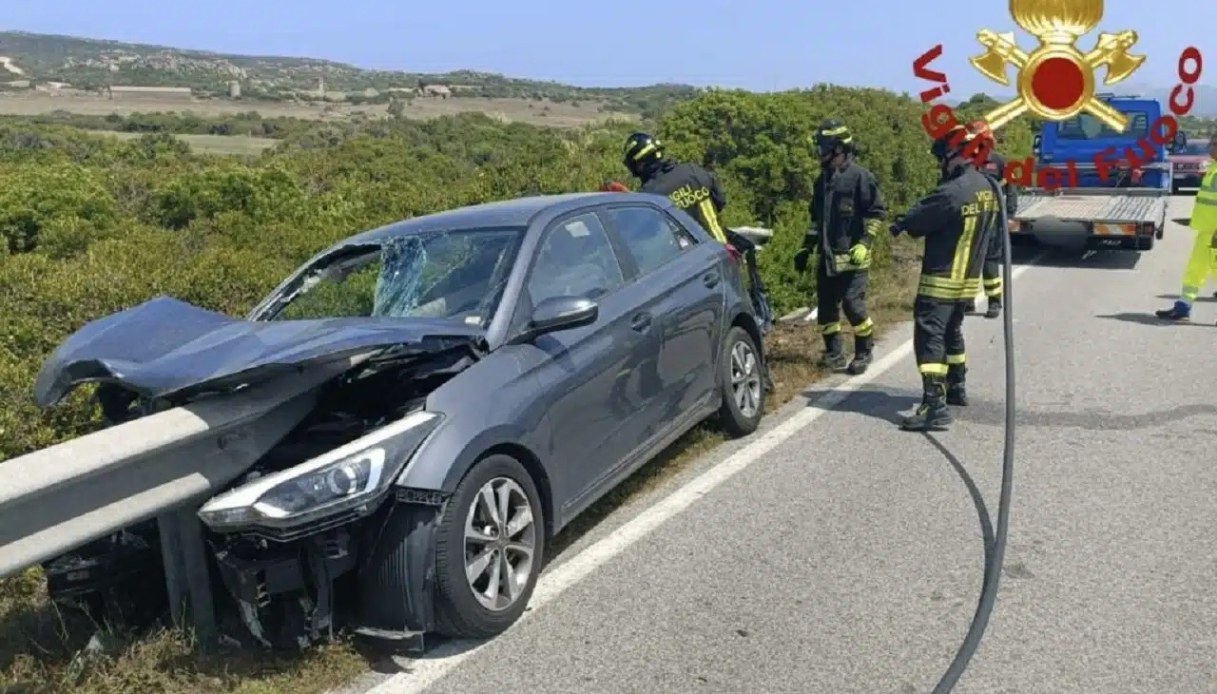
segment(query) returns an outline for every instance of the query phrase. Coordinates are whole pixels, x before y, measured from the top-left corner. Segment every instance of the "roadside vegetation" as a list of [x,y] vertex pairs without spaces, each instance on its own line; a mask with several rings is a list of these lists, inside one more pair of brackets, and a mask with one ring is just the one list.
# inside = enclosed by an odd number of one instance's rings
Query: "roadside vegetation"
[[[606,179],[628,180],[619,159],[621,142],[634,125],[615,123],[565,130],[502,123],[478,113],[421,121],[398,119],[323,124],[248,115],[222,120],[157,114],[86,122],[61,115],[56,123],[0,118],[0,348],[0,461],[91,431],[100,421],[85,388],[51,411],[40,411],[31,403],[32,382],[45,356],[83,323],[165,293],[230,315],[244,313],[289,271],[323,246],[360,230],[453,207],[525,195],[594,190]],[[674,105],[652,126],[677,157],[703,162],[720,174],[729,198],[727,224],[775,228],[774,240],[760,253],[760,265],[779,314],[811,303],[814,279],[791,269],[806,224],[811,182],[818,169],[809,141],[820,121],[833,116],[851,125],[893,216],[933,187],[937,174],[920,121],[921,104],[887,91],[821,86],[811,90],[763,95],[714,90]],[[367,656],[344,639],[294,658],[254,652],[200,653],[186,631],[169,628],[151,635],[105,630],[93,656],[81,654],[98,629],[47,604],[37,569],[0,583],[0,692],[104,694],[168,692],[317,693],[338,685],[368,665]],[[869,300],[882,330],[908,315],[920,256],[917,244],[883,235],[878,242]],[[813,380],[821,343],[813,325],[797,322],[776,330],[767,340],[778,388],[771,409],[797,396]],[[712,426],[694,431],[593,509],[555,543],[561,548],[630,496],[650,487],[722,439]],[[258,154],[225,155],[196,151],[180,135],[272,138],[278,142]],[[1013,158],[1030,154],[1030,130],[1017,122],[1003,130],[1002,151]],[[138,134],[120,139],[87,132],[80,127]]]

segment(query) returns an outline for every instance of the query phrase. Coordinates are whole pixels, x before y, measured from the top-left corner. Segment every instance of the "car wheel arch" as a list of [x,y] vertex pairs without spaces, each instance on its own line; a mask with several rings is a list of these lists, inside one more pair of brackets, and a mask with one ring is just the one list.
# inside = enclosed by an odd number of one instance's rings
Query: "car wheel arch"
[[452,462],[441,485],[442,491],[450,495],[461,482],[478,463],[497,454],[511,457],[522,465],[529,474],[538,493],[544,515],[544,526],[547,540],[556,530],[554,526],[556,517],[552,481],[548,470],[542,460],[532,449],[520,442],[521,438],[510,431],[500,432],[493,431],[470,442]]
[[755,344],[758,354],[763,362],[766,358],[764,341],[759,327],[753,317],[746,312],[741,310],[736,313],[727,329],[729,331],[731,327],[739,327],[746,331],[750,336]]

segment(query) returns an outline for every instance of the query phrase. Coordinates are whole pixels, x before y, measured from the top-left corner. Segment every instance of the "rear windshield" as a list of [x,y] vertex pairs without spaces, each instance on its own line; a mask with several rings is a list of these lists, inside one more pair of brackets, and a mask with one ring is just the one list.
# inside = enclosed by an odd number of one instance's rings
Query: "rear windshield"
[[1112,129],[1090,114],[1084,113],[1057,124],[1057,138],[1064,140],[1086,140],[1111,138],[1134,139],[1145,137],[1149,129],[1149,115],[1143,111],[1130,111],[1124,113],[1129,119],[1128,127],[1122,133]]

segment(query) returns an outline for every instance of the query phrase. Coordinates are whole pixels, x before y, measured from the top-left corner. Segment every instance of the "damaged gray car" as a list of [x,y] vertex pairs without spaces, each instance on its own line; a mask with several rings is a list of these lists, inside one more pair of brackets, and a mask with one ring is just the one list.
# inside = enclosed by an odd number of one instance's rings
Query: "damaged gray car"
[[[265,380],[349,361],[353,366],[319,388],[314,407],[250,469],[199,508],[219,605],[232,624],[267,646],[300,647],[329,635],[336,624],[389,639],[434,632],[456,637],[489,637],[509,627],[526,609],[553,534],[683,434],[711,416],[736,437],[754,432],[763,417],[767,378],[761,334],[734,255],[667,199],[647,194],[592,193],[537,197],[475,206],[399,222],[346,239],[323,251],[291,275],[243,320],[163,297],[87,324],[62,344],[38,374],[36,398],[47,407],[79,384],[96,381],[104,415],[111,424],[205,398],[224,398]],[[165,592],[154,520],[44,563],[52,597],[103,609],[119,600],[145,607],[163,605]]]

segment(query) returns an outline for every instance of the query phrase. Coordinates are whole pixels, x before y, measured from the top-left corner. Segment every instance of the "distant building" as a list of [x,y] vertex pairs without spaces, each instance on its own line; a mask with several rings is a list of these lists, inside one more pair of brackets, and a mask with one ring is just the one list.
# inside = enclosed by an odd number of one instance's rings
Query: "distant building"
[[448,98],[452,95],[452,91],[447,85],[438,85],[428,84],[420,87],[417,93],[419,96],[432,97],[438,97],[444,99]]
[[228,98],[237,99],[241,97],[241,86],[239,81],[233,80],[228,82]]

